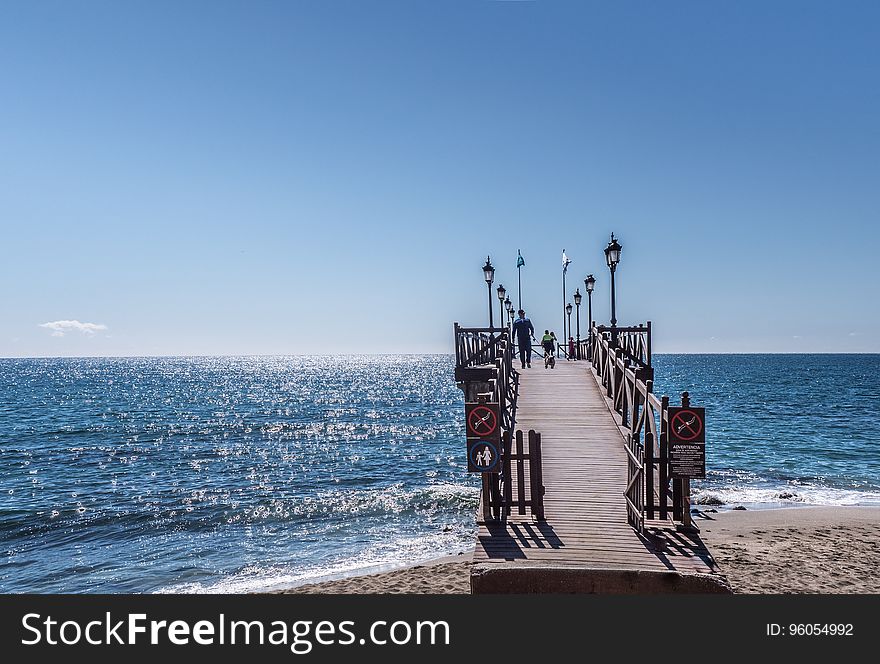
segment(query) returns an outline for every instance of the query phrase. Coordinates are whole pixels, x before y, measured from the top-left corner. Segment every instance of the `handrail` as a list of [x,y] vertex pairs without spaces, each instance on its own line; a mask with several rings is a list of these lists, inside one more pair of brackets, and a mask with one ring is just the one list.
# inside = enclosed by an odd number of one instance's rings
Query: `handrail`
[[592,326],[585,350],[590,349],[590,360],[615,410],[620,417],[622,426],[628,429],[625,446],[629,471],[627,487],[624,492],[629,522],[638,530],[643,530],[646,517],[653,520],[657,512],[662,521],[671,517],[690,525],[690,516],[686,509],[690,483],[680,479],[671,479],[669,470],[668,417],[669,398],[665,395],[659,398],[653,393],[654,371],[652,366],[651,325],[649,320],[646,325],[624,327]]
[[[509,514],[512,505],[521,509],[528,505],[536,517],[543,519],[543,492],[541,480],[540,434],[529,431],[529,453],[522,452],[522,431],[516,431],[516,415],[519,390],[519,372],[514,368],[513,359],[515,349],[509,328],[464,328],[455,322],[456,379],[465,389],[467,399],[483,398],[499,404],[501,418],[500,429],[501,440],[507,442],[504,446],[502,472],[498,474],[483,474],[482,505],[484,520],[501,520]],[[527,460],[532,474],[529,486],[531,497],[528,501],[510,499],[513,480],[510,460],[516,461],[517,472],[522,480],[522,462]],[[514,440],[518,441],[516,451],[511,453],[510,445]],[[519,484],[519,494],[523,492],[525,484]],[[486,388],[489,392],[474,392]]]
[[616,348],[624,354],[633,362],[644,367],[651,367],[652,353],[651,341],[652,327],[652,322],[647,320],[647,324],[640,324],[636,326],[625,327],[607,326],[596,326],[592,328],[593,337],[598,339],[602,338],[614,343]]
[[481,367],[489,369],[492,373],[491,378],[485,382],[492,382],[491,401],[499,403],[502,417],[502,430],[511,432],[515,424],[516,403],[518,394],[519,376],[512,364],[511,341],[509,328],[464,328],[455,323],[456,370]]

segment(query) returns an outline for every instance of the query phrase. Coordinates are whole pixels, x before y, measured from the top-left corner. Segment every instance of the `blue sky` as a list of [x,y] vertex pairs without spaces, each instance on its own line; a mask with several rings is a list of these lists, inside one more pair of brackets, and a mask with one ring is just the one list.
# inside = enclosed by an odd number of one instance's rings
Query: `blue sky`
[[485,324],[486,294],[480,266],[490,253],[500,281],[514,291],[516,250],[524,252],[524,303],[537,327],[561,328],[560,251],[568,251],[571,290],[591,271],[598,277],[593,317],[608,319],[608,275],[601,250],[614,230],[624,247],[617,280],[619,323],[654,321],[657,352],[880,351],[878,294],[880,233],[880,51],[876,38],[880,4],[865,2],[515,2],[152,2],[8,2],[0,5],[0,214],[3,242],[0,356],[203,354],[451,351],[452,322]]

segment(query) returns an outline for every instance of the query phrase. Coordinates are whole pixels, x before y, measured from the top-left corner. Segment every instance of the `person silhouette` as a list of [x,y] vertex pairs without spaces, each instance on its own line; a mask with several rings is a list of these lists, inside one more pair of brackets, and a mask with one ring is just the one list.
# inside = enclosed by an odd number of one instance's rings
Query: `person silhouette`
[[531,353],[531,338],[534,338],[534,328],[532,323],[525,315],[525,311],[521,308],[518,312],[519,318],[512,324],[512,331],[516,338],[521,362],[522,368],[530,367]]

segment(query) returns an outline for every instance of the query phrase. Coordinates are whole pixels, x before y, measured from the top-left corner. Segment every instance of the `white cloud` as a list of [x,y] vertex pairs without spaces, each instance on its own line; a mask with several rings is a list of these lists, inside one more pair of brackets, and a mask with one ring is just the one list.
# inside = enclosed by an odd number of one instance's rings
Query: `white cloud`
[[86,335],[92,335],[97,331],[106,330],[107,326],[103,324],[89,323],[85,323],[75,320],[59,320],[40,324],[39,326],[51,330],[54,337],[63,337],[68,332],[79,332]]

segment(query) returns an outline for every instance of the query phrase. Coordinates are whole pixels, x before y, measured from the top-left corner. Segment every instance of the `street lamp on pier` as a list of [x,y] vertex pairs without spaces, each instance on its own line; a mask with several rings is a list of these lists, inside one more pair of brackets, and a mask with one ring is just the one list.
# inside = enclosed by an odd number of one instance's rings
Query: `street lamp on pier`
[[513,316],[513,304],[508,296],[505,300],[504,305],[508,315],[508,327],[511,325]]
[[579,313],[579,309],[582,300],[582,296],[579,291],[577,288],[573,297],[576,309],[576,359],[580,359],[580,334]]
[[589,327],[588,338],[588,359],[592,359],[592,331],[593,325],[591,301],[596,281],[592,274],[589,274],[584,281],[586,290],[588,297],[588,323]]
[[489,327],[493,328],[493,307],[491,295],[491,288],[494,278],[494,268],[491,264],[489,255],[485,264],[483,267],[484,277],[487,284],[488,293],[489,315]]
[[499,301],[500,312],[499,321],[499,327],[502,327],[504,323],[504,302],[506,294],[506,290],[503,285],[499,284],[498,288],[496,290]]
[[570,351],[569,341],[571,329],[571,316],[573,308],[571,303],[568,303],[565,308],[567,316],[567,325],[568,329],[565,340],[566,348]]
[[604,250],[607,264],[610,270],[611,278],[611,331],[612,337],[611,342],[612,346],[616,347],[617,341],[617,331],[615,281],[615,276],[616,268],[620,260],[620,255],[622,247],[615,238],[612,232],[611,240]]

